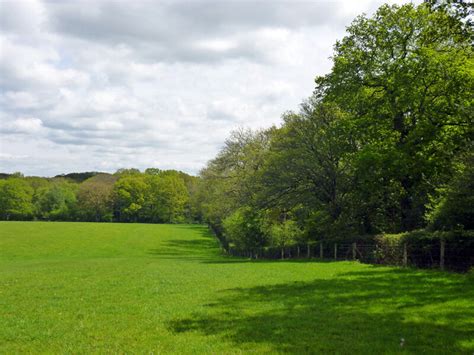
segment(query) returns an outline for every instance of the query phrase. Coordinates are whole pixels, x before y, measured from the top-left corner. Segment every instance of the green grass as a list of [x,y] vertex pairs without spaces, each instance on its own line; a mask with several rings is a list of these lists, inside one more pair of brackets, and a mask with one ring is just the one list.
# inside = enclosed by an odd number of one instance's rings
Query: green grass
[[[65,353],[115,352],[140,353],[299,353],[461,353],[472,354],[474,350],[474,279],[466,275],[365,265],[353,262],[281,261],[251,261],[221,256],[215,242],[203,226],[176,225],[12,222],[1,222],[0,227],[0,353],[46,352]],[[405,339],[404,346],[400,346],[401,337]]]

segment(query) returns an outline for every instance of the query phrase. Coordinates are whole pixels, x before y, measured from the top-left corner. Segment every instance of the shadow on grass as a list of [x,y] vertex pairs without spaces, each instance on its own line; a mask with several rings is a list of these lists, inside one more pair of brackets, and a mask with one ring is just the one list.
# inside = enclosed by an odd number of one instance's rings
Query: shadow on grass
[[327,259],[322,260],[318,259],[295,258],[289,259],[253,259],[242,257],[238,257],[225,254],[221,249],[218,242],[206,226],[200,225],[175,225],[175,229],[195,230],[196,232],[191,239],[175,239],[160,243],[160,247],[148,250],[148,254],[157,256],[162,259],[170,259],[200,261],[207,264],[223,264],[246,263],[307,263],[311,262],[316,263],[326,263],[333,262],[333,260]]
[[209,261],[217,260],[218,258],[222,256],[217,240],[213,237],[205,226],[197,225],[182,226],[178,225],[173,228],[179,229],[181,228],[187,231],[192,230],[194,231],[189,240],[180,238],[161,242],[158,248],[148,250],[149,254],[156,256],[162,259],[167,259]]
[[331,279],[320,279],[309,282],[298,282],[269,286],[229,289],[223,292],[220,298],[205,306],[204,310],[186,319],[181,319],[169,323],[169,329],[174,333],[197,332],[206,335],[216,335],[242,349],[251,350],[253,344],[262,344],[274,351],[291,353],[390,353],[406,351],[412,353],[463,353],[472,354],[474,350],[474,284],[466,276],[433,272],[379,268],[371,268],[367,271],[345,273]]
[[267,263],[307,263],[311,262],[326,263],[332,262],[332,260],[308,259],[300,258],[302,259],[253,259],[226,255],[219,247],[218,243],[215,238],[204,234],[203,238],[188,240],[179,239],[162,242],[159,248],[149,249],[148,254],[154,255],[162,259],[174,259],[199,261],[206,264],[219,264],[242,263],[256,263],[260,264]]

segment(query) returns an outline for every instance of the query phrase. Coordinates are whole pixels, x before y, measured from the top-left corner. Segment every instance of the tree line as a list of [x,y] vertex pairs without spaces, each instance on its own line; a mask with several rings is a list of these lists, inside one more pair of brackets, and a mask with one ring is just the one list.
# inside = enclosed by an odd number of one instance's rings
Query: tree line
[[25,177],[18,173],[6,176],[0,182],[0,219],[5,220],[60,220],[64,221],[125,222],[169,223],[195,222],[198,215],[191,206],[192,196],[197,184],[197,178],[179,171],[150,168],[142,172],[136,169],[121,169],[114,174],[100,173],[76,173],[49,178],[33,177]]
[[201,174],[199,209],[220,239],[224,248],[236,250],[245,255],[257,256],[267,247],[280,249],[283,257],[289,248],[319,241],[346,241],[379,234],[408,232],[424,228],[428,232],[436,230],[454,231],[474,229],[473,102],[474,83],[473,34],[469,5],[463,2],[427,2],[420,5],[382,6],[372,17],[358,16],[347,29],[347,35],[335,44],[332,70],[327,75],[316,77],[314,93],[302,103],[299,111],[284,113],[282,126],[254,131],[243,129],[233,132],[215,159],[211,160]]

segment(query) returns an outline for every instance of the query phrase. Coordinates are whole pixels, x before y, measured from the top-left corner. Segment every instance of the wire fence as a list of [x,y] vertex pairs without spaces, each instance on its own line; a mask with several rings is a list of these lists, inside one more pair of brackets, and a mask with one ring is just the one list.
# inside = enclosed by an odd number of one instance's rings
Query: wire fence
[[420,244],[421,243],[412,244],[406,243],[389,247],[375,243],[340,243],[318,242],[301,245],[296,245],[284,248],[268,247],[244,251],[228,248],[227,253],[231,255],[247,257],[256,259],[260,258],[271,259],[282,259],[315,258],[326,261],[357,260],[364,263],[424,268],[434,268],[465,272],[474,267],[474,246],[461,246],[457,243],[450,244],[449,241],[437,240],[430,243]]

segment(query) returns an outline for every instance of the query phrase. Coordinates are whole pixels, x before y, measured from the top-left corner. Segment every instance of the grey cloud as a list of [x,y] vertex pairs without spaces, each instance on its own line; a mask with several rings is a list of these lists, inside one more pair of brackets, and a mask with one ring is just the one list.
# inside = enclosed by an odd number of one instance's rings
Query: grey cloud
[[44,10],[42,3],[35,1],[21,0],[23,1],[6,0],[0,1],[0,28],[2,32],[8,32],[19,33],[31,36],[38,27],[42,27],[45,23]]
[[305,26],[316,26],[326,24],[334,20],[334,14],[337,13],[338,4],[333,1],[319,1],[315,2],[301,1],[208,1],[206,2],[174,2],[169,7],[172,13],[179,14],[182,19],[192,19],[193,27],[205,32],[211,29],[216,29],[224,32],[229,31],[233,31],[248,30],[252,28],[271,27],[275,26],[280,27],[297,28]]
[[232,113],[214,106],[209,108],[207,114],[207,118],[214,121],[215,120],[220,120],[233,122],[238,120],[238,118],[233,114]]
[[[47,4],[51,28],[58,33],[106,45],[123,45],[132,49],[145,60],[157,62],[214,62],[226,59],[244,58],[263,61],[267,59],[264,51],[249,40],[235,39],[236,36],[252,32],[264,28],[287,28],[292,29],[328,25],[335,26],[342,19],[338,10],[338,3],[332,1],[318,2],[224,1],[184,2],[138,2],[105,1],[95,4],[84,2],[80,9],[73,2],[51,2]],[[233,48],[218,51],[196,47],[196,42],[210,38],[231,39],[237,42]]]

